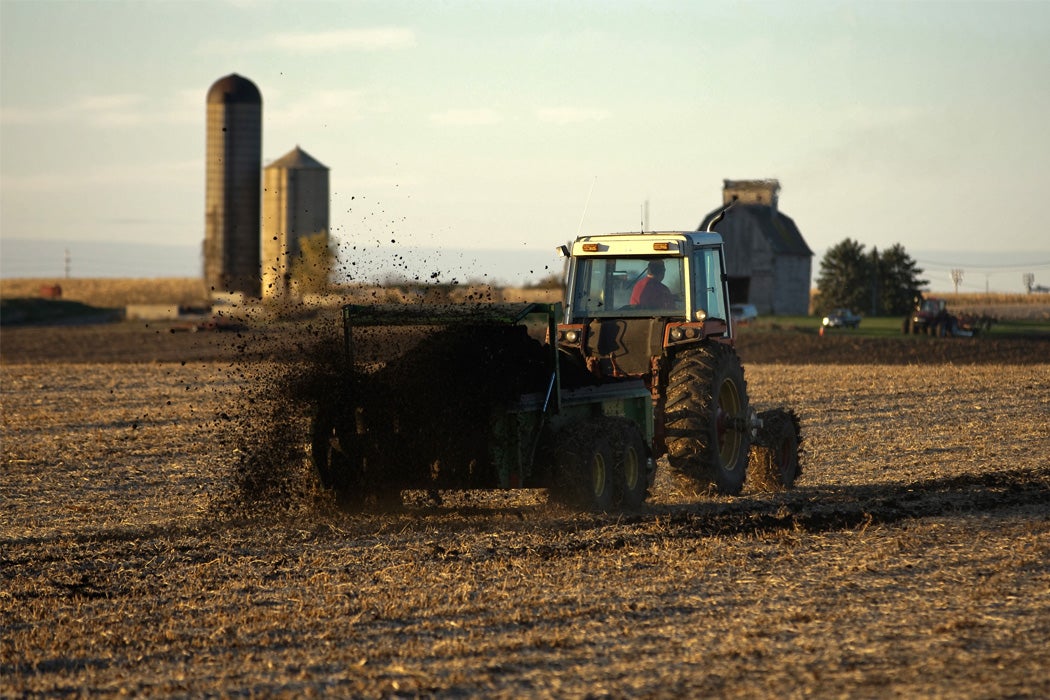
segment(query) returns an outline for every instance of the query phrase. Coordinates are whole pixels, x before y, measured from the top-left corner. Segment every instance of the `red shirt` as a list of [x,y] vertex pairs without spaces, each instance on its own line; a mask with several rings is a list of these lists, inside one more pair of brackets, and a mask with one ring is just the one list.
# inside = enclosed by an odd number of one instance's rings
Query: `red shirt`
[[652,277],[646,276],[637,282],[633,288],[630,303],[644,308],[671,308],[675,306],[673,296],[666,286]]

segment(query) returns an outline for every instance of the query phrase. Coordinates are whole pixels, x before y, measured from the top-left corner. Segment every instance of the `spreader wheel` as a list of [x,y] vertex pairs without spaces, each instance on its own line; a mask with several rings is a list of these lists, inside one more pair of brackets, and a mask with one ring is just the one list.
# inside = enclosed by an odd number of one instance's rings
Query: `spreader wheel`
[[614,501],[626,509],[635,509],[641,507],[648,496],[648,489],[650,485],[649,460],[649,453],[638,427],[633,421],[625,418],[606,418],[612,440],[613,453],[615,462],[613,472],[615,490]]
[[334,491],[342,506],[360,506],[364,499],[362,468],[353,421],[344,412],[332,407],[319,406],[313,420],[312,433],[311,456],[320,481],[323,487]]
[[581,477],[585,487],[589,481],[589,490],[586,495],[584,507],[598,511],[606,511],[612,507],[614,490],[614,477],[613,470],[615,459],[610,446],[604,438],[596,438],[592,443],[585,457],[586,461]]
[[802,438],[799,418],[792,409],[774,409],[758,413],[763,426],[759,428],[749,456],[749,482],[755,490],[768,491],[781,491],[792,488],[801,473]]
[[582,421],[562,430],[555,455],[555,481],[552,492],[556,498],[572,506],[586,510],[605,511],[611,509],[614,499],[614,477],[615,455],[607,435],[599,421]]

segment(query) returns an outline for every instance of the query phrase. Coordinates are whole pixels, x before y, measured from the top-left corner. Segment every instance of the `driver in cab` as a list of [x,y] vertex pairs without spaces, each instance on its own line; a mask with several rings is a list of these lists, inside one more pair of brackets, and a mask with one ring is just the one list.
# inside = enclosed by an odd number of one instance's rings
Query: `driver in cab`
[[663,260],[655,259],[648,263],[646,275],[637,282],[633,288],[630,300],[631,305],[642,308],[665,309],[675,307],[675,302],[673,296],[668,287],[664,285],[662,281],[665,275],[665,264]]

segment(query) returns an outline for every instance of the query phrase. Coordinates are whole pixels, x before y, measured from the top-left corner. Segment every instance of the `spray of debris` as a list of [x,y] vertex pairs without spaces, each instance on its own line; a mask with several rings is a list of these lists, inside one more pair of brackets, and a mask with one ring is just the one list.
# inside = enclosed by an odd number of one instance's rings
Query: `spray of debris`
[[230,492],[221,499],[226,511],[295,510],[332,501],[320,488],[310,457],[313,420],[322,412],[332,413],[340,435],[357,443],[358,454],[366,455],[371,486],[395,493],[404,488],[486,487],[495,485],[495,475],[489,473],[489,427],[492,414],[522,394],[544,391],[551,376],[549,352],[521,326],[472,323],[468,312],[466,321],[448,326],[382,326],[354,329],[354,366],[344,350],[341,323],[332,318],[291,321],[251,334],[252,340],[241,341],[244,385],[226,427],[234,454]]

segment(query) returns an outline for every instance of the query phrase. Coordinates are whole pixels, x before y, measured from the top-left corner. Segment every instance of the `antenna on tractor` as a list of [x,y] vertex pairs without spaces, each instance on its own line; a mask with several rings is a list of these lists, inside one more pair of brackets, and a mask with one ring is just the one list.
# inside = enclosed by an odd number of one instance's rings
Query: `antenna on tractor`
[[592,194],[597,177],[596,175],[592,181],[586,200],[584,208],[581,217],[577,233],[578,238],[581,232],[582,232],[582,228],[591,196]]
[[736,202],[735,196],[734,199],[724,206],[718,214],[708,225],[705,232],[713,232],[713,227],[723,220],[728,210],[732,208]]

